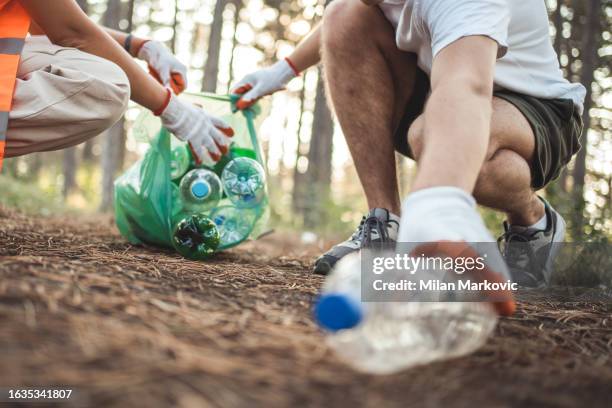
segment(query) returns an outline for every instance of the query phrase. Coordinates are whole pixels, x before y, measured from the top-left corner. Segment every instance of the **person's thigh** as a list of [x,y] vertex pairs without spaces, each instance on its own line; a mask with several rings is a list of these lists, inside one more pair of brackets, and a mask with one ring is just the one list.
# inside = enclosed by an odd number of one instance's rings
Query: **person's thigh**
[[[535,147],[535,135],[528,121],[518,108],[510,102],[498,97],[494,97],[491,124],[491,130],[489,144],[486,159],[490,159],[498,150],[503,149],[511,150],[518,154],[530,164],[533,158]],[[424,115],[421,114],[410,126],[407,137],[413,159],[418,161],[426,140],[424,119]]]
[[491,125],[491,134],[486,159],[490,159],[498,150],[503,149],[510,150],[518,154],[530,164],[533,158],[535,146],[535,136],[531,126],[527,119],[516,106],[506,100],[498,97],[494,97]]
[[[368,75],[365,79],[384,82],[389,76],[392,80],[394,97],[392,101],[384,101],[392,103],[393,109],[392,129],[397,128],[408,103],[415,89],[415,75],[417,71],[417,59],[414,53],[403,51],[398,49],[395,38],[395,30],[380,8],[375,6],[366,6],[359,1],[349,0],[335,0],[326,9],[323,25],[323,47],[324,61],[330,64],[340,60],[346,64],[358,65],[358,69],[354,69],[361,75]],[[381,53],[384,58],[385,66],[371,64],[368,55],[372,48]],[[327,77],[328,81],[342,81],[356,82],[351,72],[346,72],[341,76]],[[345,85],[347,89],[353,86],[359,86],[359,82]]]
[[77,144],[104,131],[118,120],[126,108],[130,93],[129,82],[124,72],[114,63],[72,48],[61,47],[51,44],[46,37],[36,36],[27,38],[19,67],[7,133],[6,156],[11,157],[38,151],[56,150]]

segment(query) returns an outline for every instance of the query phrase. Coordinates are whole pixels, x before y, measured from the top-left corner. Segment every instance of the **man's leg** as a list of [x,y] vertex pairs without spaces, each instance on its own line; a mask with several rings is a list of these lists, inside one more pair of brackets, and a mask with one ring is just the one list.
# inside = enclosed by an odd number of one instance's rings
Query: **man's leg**
[[393,29],[378,7],[367,7],[359,1],[349,0],[335,0],[326,10],[323,22],[321,45],[328,95],[341,125],[355,164],[370,209],[353,235],[346,241],[338,244],[316,260],[314,269],[315,273],[327,274],[339,259],[365,246],[396,241],[400,221],[399,217],[400,205],[396,174],[394,147],[394,133],[408,105],[415,85],[416,57],[412,54],[400,52],[395,45]]
[[[530,165],[534,159],[535,147],[535,135],[527,120],[513,104],[501,98],[494,98],[490,139],[485,161],[477,178],[474,196],[480,204],[506,213],[508,224],[505,224],[505,232],[502,237],[504,254],[513,280],[523,286],[536,287],[550,283],[553,270],[553,262],[560,243],[564,241],[565,223],[561,215],[538,197],[532,187],[532,178]],[[408,139],[415,156],[418,160],[427,141],[423,129],[423,118],[419,117],[414,123],[409,132]]]
[[39,151],[56,150],[75,145],[95,136],[112,126],[121,116],[127,107],[130,94],[129,82],[124,72],[115,64],[101,58],[70,48],[54,46],[44,35],[27,38],[17,75],[17,80],[7,134],[6,157],[12,157]]
[[367,7],[359,1],[335,0],[326,10],[323,22],[322,41],[322,57],[328,92],[330,98],[346,139],[370,208],[385,208],[396,214],[400,214],[400,202],[397,184],[393,137],[393,133],[412,93],[416,69],[415,55],[399,51],[395,43],[394,30],[378,7]]
[[[494,98],[491,125],[491,133],[485,161],[480,171],[474,191],[474,195],[479,204],[505,212],[511,224],[526,226],[534,224],[544,216],[544,206],[531,187],[531,181],[530,163],[533,157],[535,146],[535,137],[529,124],[523,115],[514,105],[500,98]],[[414,122],[408,133],[409,144],[418,162],[425,143],[423,129],[423,115]]]

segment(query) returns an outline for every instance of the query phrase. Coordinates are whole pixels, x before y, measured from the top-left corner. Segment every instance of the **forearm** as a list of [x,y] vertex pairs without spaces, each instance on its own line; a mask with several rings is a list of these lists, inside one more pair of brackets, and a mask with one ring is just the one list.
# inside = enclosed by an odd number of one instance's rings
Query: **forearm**
[[422,170],[414,186],[415,190],[442,185],[459,187],[468,192],[472,191],[485,158],[488,145],[492,107],[491,95],[475,92],[462,84],[455,84],[442,87],[432,93],[425,111],[425,124],[424,128],[425,144],[420,160]]
[[26,9],[40,30],[46,34],[52,43],[62,46],[73,47],[116,63],[127,74],[131,87],[131,99],[145,107],[152,110],[157,110],[164,104],[168,92],[157,82],[136,64],[129,54],[108,34],[100,27],[88,18],[72,0],[54,0],[53,4],[49,2],[40,0],[21,0],[22,4]]
[[[138,37],[132,35],[131,39],[126,50],[133,57],[138,57],[138,52],[142,46],[147,40],[142,38]],[[115,41],[125,48],[127,36],[130,34],[119,31],[104,27],[104,31],[110,35]]]
[[468,36],[454,42],[441,51],[434,60],[431,75],[432,93],[426,106],[424,117],[423,151],[419,160],[419,170],[413,186],[414,190],[438,186],[454,186],[471,193],[474,189],[477,178],[485,158],[489,140],[492,109],[492,100],[497,44],[486,36]]
[[80,38],[70,40],[66,43],[60,45],[72,46],[88,53],[104,58],[117,64],[126,74],[129,80],[131,88],[131,99],[135,102],[153,111],[157,110],[163,105],[167,95],[165,88],[143,70],[122,47],[100,28],[98,28]]
[[321,28],[319,23],[298,45],[294,51],[289,57],[289,58],[295,67],[300,73],[311,67],[319,63],[320,59],[320,38]]

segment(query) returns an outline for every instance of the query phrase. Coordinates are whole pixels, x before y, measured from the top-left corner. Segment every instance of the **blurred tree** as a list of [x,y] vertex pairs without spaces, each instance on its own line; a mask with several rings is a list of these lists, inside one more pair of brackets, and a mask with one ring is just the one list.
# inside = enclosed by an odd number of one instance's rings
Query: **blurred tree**
[[[125,129],[125,119],[121,118],[114,126],[109,129],[103,137],[102,168],[101,197],[100,210],[107,211],[112,208],[113,198],[113,184],[117,171],[121,169],[125,155],[126,134]],[[102,18],[102,24],[107,27],[114,29],[120,29],[122,17],[126,14],[127,24],[130,27],[133,16],[134,0],[129,0],[125,9],[124,8],[121,0],[108,0],[107,4],[107,8]]]
[[[77,147],[72,147],[64,150],[63,155],[63,181],[62,194],[65,199],[73,189],[77,187],[76,174],[78,168],[77,151]],[[89,5],[88,0],[77,0],[77,3],[86,14],[89,12]]]
[[574,183],[573,198],[574,203],[573,224],[573,235],[577,238],[582,235],[584,224],[584,210],[585,206],[584,189],[586,177],[586,162],[589,146],[589,133],[591,121],[590,111],[593,102],[592,98],[592,94],[595,66],[595,62],[598,52],[598,42],[596,36],[599,32],[600,20],[600,0],[587,0],[584,4],[586,8],[584,29],[582,47],[582,59],[581,78],[580,82],[587,88],[584,107],[583,120],[585,130],[582,139],[582,149],[578,152],[575,163],[573,174]]
[[[610,220],[605,218],[610,212],[608,180],[610,176],[595,170],[605,158],[610,138],[609,121],[601,108],[610,110],[604,106],[603,96],[610,91],[610,54],[607,50],[610,46],[610,27],[612,16],[609,2],[598,0],[557,0],[551,10],[551,19],[555,32],[553,42],[558,52],[562,70],[570,81],[582,83],[587,90],[583,120],[585,127],[581,140],[582,148],[568,168],[563,172],[558,180],[547,188],[547,195],[553,204],[567,217],[570,237],[576,241],[582,240],[596,230],[610,230]],[[601,145],[603,153],[596,148]]]
[[294,163],[293,176],[292,203],[292,209],[294,213],[300,214],[304,213],[305,195],[304,187],[306,178],[299,165],[305,160],[304,149],[304,144],[302,140],[302,128],[305,106],[305,77],[302,80],[302,86],[300,90],[300,99],[298,123],[297,136],[296,158]]
[[325,206],[329,203],[331,182],[334,122],[326,101],[324,80],[320,66],[319,72],[313,122],[308,159],[308,167],[305,175],[307,183],[307,195],[306,202],[310,204],[305,206],[304,219],[304,227],[313,228],[320,226],[325,217]]
[[81,9],[87,14],[89,13],[89,4],[88,0],[77,0],[77,2]]
[[213,21],[210,27],[210,32],[209,36],[206,61],[204,69],[202,84],[202,91],[207,92],[216,92],[219,68],[219,60],[221,47],[223,23],[223,12],[229,0],[217,0],[214,8],[213,17]]
[[77,187],[76,178],[77,167],[78,167],[76,152],[78,147],[74,147],[66,148],[63,152],[63,183],[62,194],[65,199],[73,189]]

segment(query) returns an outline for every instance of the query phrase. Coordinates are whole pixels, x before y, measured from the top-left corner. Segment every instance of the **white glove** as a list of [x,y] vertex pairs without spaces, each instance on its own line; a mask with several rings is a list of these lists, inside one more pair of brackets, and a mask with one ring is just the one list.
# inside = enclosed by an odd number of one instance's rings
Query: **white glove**
[[236,94],[242,94],[242,96],[236,104],[238,109],[243,109],[247,108],[255,103],[257,99],[275,92],[284,89],[288,82],[299,74],[292,66],[289,60],[285,59],[276,63],[268,68],[262,69],[247,75],[235,85],[233,87],[231,93]]
[[176,94],[182,92],[187,86],[187,67],[179,61],[162,43],[155,41],[147,41],[142,46],[138,52],[137,57],[147,62],[151,73],[160,83],[166,87],[170,86]]
[[160,116],[163,126],[181,140],[188,142],[198,164],[202,164],[210,166],[219,160],[223,154],[227,153],[232,137],[234,133],[231,127],[221,120],[213,116],[211,116],[195,105],[181,101],[172,93],[167,106],[163,111]]

